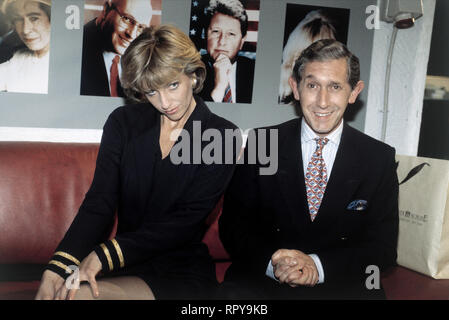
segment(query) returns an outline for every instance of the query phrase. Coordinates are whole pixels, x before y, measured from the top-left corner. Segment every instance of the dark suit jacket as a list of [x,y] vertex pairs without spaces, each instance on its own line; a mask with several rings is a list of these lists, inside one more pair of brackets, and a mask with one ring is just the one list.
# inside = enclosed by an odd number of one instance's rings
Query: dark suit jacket
[[[109,82],[103,56],[103,52],[110,46],[110,35],[104,34],[96,24],[95,25],[95,19],[84,25],[83,40],[82,64],[81,81],[80,95],[105,96],[110,96]],[[119,84],[118,89],[118,95],[124,97],[123,90]]]
[[[161,153],[159,144],[160,126],[160,115],[153,106],[147,103],[121,107],[112,112],[105,124],[92,184],[72,224],[56,250],[68,253],[80,261],[94,249],[102,262],[104,272],[110,272],[104,250],[98,246],[102,241],[109,250],[114,272],[121,269],[119,252],[110,240],[104,238],[109,234],[116,209],[118,213],[118,226],[116,240],[123,255],[125,268],[132,268],[137,265],[145,265],[138,272],[144,273],[156,266],[159,273],[168,274],[177,270],[177,261],[183,261],[183,273],[199,274],[197,278],[203,277],[202,271],[209,269],[200,265],[213,265],[206,246],[201,241],[205,231],[205,220],[221,196],[232,175],[235,166],[231,164],[171,164],[161,165]],[[184,127],[190,135],[189,145],[196,136],[193,121],[201,121],[201,133],[210,128],[218,129],[225,138],[224,130],[237,128],[232,123],[212,113],[199,97],[195,97],[197,105]],[[47,267],[65,277],[64,269],[51,264]],[[56,254],[53,259],[65,264],[71,262]],[[196,267],[186,265],[185,261],[197,261]],[[186,142],[180,137],[174,147]],[[210,142],[202,142],[202,148]]]
[[[295,119],[268,129],[277,129],[279,136],[279,164],[277,174],[269,176],[259,176],[259,164],[238,165],[225,196],[223,213],[220,220],[220,235],[224,245],[232,257],[233,263],[227,274],[227,280],[240,281],[245,278],[254,280],[254,284],[266,284],[267,296],[274,295],[277,289],[285,291],[278,295],[282,297],[294,297],[297,290],[301,298],[350,298],[382,296],[382,290],[366,291],[365,280],[370,275],[365,273],[367,266],[374,265],[382,270],[395,263],[398,228],[398,187],[394,149],[356,130],[345,124],[333,167],[321,206],[313,223],[308,213],[300,138],[301,119]],[[316,253],[320,259],[324,270],[324,283],[311,288],[302,287],[294,291],[286,285],[281,286],[264,274],[273,253],[280,248],[297,249],[307,254]],[[366,210],[349,210],[348,205],[355,200],[367,200]]]
[[[255,61],[251,59],[241,56],[237,56],[236,61],[237,61],[236,78],[236,103],[252,103],[252,98],[253,86]],[[206,101],[213,101],[211,93],[214,88],[215,84],[214,82],[215,74],[213,66],[214,60],[207,54],[202,56],[202,60],[206,66],[206,79],[204,83],[202,91],[200,92],[200,96]]]

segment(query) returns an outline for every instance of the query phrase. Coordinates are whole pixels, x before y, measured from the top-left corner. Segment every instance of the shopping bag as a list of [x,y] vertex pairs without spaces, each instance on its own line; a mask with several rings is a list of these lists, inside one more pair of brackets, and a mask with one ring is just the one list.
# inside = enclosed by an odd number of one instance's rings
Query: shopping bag
[[449,161],[419,157],[397,155],[398,167],[397,171],[399,182],[399,224],[398,255],[397,264],[430,276],[436,279],[449,279]]

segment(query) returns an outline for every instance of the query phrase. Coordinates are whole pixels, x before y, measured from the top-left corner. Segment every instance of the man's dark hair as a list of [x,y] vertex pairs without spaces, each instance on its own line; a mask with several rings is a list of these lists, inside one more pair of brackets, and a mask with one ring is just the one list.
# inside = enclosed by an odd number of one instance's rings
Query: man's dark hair
[[311,44],[309,47],[304,50],[296,61],[293,70],[293,76],[297,83],[300,83],[306,64],[312,62],[318,61],[320,62],[339,59],[346,59],[348,68],[348,82],[353,90],[360,79],[360,66],[359,59],[351,52],[348,49],[343,43],[333,39],[322,39]]

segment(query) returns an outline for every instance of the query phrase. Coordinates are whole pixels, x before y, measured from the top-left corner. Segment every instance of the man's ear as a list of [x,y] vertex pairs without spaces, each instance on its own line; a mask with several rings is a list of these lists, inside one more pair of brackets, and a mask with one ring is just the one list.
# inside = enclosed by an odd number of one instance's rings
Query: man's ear
[[359,94],[360,94],[364,87],[364,82],[360,80],[352,90],[350,95],[349,98],[348,102],[349,104],[353,104],[356,100]]
[[292,90],[294,97],[296,100],[300,100],[299,95],[298,83],[297,82],[291,75],[288,80],[290,86]]
[[96,21],[96,25],[101,25],[102,28],[104,26],[102,25],[109,11],[111,10],[112,6],[112,1],[110,0],[105,0],[103,4],[103,8],[100,14],[97,16]]

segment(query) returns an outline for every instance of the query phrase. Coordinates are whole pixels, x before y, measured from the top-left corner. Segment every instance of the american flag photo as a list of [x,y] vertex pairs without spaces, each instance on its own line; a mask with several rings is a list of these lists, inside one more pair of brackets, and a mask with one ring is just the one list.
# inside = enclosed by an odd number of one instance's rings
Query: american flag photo
[[[189,33],[190,37],[197,47],[199,51],[203,54],[206,52],[207,20],[206,15],[206,11],[209,5],[210,0],[192,0],[191,7],[191,13]],[[240,0],[240,1],[245,9],[248,16],[248,29],[245,43],[244,44],[242,50],[240,50],[239,55],[244,55],[255,60],[258,35],[260,0]],[[230,0],[220,0],[225,3]]]

